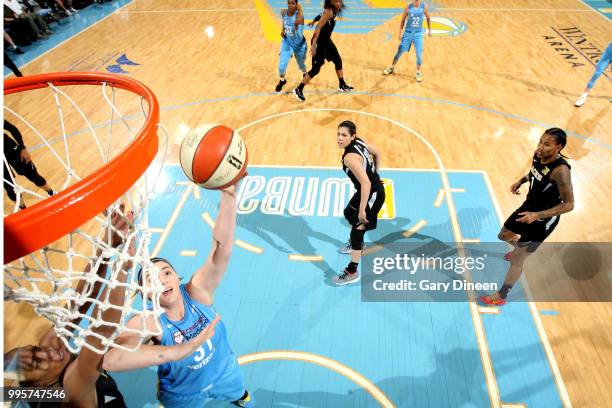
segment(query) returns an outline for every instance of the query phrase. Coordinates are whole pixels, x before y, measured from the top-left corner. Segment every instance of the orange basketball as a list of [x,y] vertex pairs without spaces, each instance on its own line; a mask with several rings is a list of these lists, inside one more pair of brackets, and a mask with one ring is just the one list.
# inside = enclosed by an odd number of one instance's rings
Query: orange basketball
[[190,180],[204,188],[211,189],[221,189],[236,183],[245,173],[247,167],[248,157],[246,145],[238,133],[223,125],[208,124],[191,131],[181,144],[180,153],[180,161],[182,169]]

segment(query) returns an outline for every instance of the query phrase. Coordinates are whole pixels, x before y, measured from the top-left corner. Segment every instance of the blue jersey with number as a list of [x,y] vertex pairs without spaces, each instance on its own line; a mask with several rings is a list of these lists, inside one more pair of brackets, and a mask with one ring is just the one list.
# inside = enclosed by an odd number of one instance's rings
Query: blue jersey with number
[[414,4],[409,4],[408,9],[407,22],[405,27],[405,31],[413,33],[416,32],[422,32],[423,30],[422,26],[423,26],[425,3],[422,1],[419,7],[415,7]]
[[283,17],[283,25],[286,37],[285,36],[285,40],[289,42],[292,48],[300,47],[305,40],[303,35],[304,27],[304,24],[298,25],[297,31],[295,27],[295,22],[298,15],[297,9],[293,16],[289,16],[289,12],[288,9]]
[[[160,400],[184,399],[190,397],[196,397],[210,389],[215,382],[220,379],[229,363],[235,357],[227,340],[227,331],[222,322],[217,322],[214,336],[206,342],[194,353],[180,361],[165,363],[158,367],[159,389],[159,396]],[[179,285],[184,304],[185,312],[183,319],[179,321],[171,321],[165,313],[161,315],[160,320],[163,331],[160,345],[171,346],[188,341],[195,337],[214,320],[216,313],[213,307],[201,304],[190,297],[184,285]]]

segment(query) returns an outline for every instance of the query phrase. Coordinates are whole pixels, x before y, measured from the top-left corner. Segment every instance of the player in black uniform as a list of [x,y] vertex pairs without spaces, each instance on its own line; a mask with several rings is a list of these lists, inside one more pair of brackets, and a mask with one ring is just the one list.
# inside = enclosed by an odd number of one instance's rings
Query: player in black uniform
[[[28,151],[23,141],[23,138],[18,128],[6,120],[4,120],[4,145],[3,149],[6,160],[3,165],[4,187],[10,200],[14,202],[18,199],[13,186],[14,182],[14,175],[10,168],[5,164],[8,163],[17,174],[25,176],[37,186],[45,190],[51,196],[54,192],[43,177],[39,174],[37,169],[31,159]],[[26,207],[22,198],[19,204],[21,209]]]
[[342,92],[349,92],[355,88],[346,84],[343,77],[343,71],[342,60],[336,47],[331,38],[335,25],[335,18],[340,15],[345,7],[342,0],[325,0],[323,13],[315,18],[314,22],[318,21],[311,43],[312,67],[310,71],[304,76],[302,81],[297,88],[294,89],[294,93],[299,101],[306,101],[303,92],[304,86],[308,84],[319,72],[326,60],[334,63],[339,81],[339,85],[338,90]]
[[529,182],[529,190],[525,201],[506,221],[497,238],[513,245],[515,249],[506,255],[506,259],[512,261],[501,290],[490,295],[481,296],[480,301],[487,305],[501,306],[505,304],[508,292],[520,277],[524,260],[550,235],[557,225],[561,214],[574,210],[574,198],[569,164],[561,154],[561,150],[565,147],[567,137],[565,132],[558,128],[552,128],[545,131],[541,137],[536,151],[533,157],[530,172],[511,186],[511,193],[520,194],[519,190],[522,184]]
[[360,276],[357,270],[363,248],[364,236],[366,231],[375,229],[377,225],[377,216],[385,201],[385,191],[377,171],[381,161],[381,155],[378,149],[357,137],[356,126],[352,121],[344,121],[338,125],[337,136],[337,145],[345,150],[342,159],[343,170],[351,180],[356,190],[344,211],[344,216],[352,226],[350,234],[351,260],[343,272],[334,278],[334,283],[341,285],[359,281]]

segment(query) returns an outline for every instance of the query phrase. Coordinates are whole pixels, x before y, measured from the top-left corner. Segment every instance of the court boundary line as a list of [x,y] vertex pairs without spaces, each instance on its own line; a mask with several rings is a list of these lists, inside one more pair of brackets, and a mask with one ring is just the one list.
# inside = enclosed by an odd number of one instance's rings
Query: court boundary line
[[[116,14],[121,10],[129,5],[133,4],[134,0],[130,0],[126,4],[115,10],[106,16],[98,20],[77,33],[71,36],[45,51],[43,53],[18,67],[20,69],[25,67],[41,58],[55,49],[59,47],[65,43],[75,38],[107,19]],[[6,75],[5,74],[4,79],[13,74],[10,73]]]
[[[396,125],[417,137],[429,149],[440,169],[439,173],[446,196],[446,202],[452,229],[455,239],[458,252],[463,254],[463,239],[458,219],[458,215],[454,203],[448,178],[440,155],[430,142],[424,137],[409,127],[398,121],[382,115],[365,111],[361,111],[353,109],[339,108],[309,108],[282,112],[265,116],[250,122],[234,130],[237,132],[267,120],[298,113],[328,111],[345,112],[374,117]],[[492,408],[501,408],[501,398],[497,381],[491,358],[483,322],[482,317],[478,310],[478,305],[476,301],[469,301],[468,306],[473,324],[487,390]]]
[[[480,106],[464,104],[464,103],[441,99],[437,99],[412,95],[363,92],[353,91],[352,94],[374,97],[392,97],[404,99],[410,99],[418,101],[423,101],[435,104],[446,105],[483,112],[514,120],[539,127],[543,130],[556,126],[555,124],[545,123],[532,119],[518,115]],[[160,107],[160,112],[178,110],[205,104],[228,101],[234,101],[256,97],[267,97],[272,96],[277,97],[280,95],[274,92],[267,93],[254,93],[203,99],[179,104]],[[572,131],[566,130],[567,135],[575,139],[578,139],[605,150],[612,150],[612,146],[599,139],[585,136]],[[305,93],[319,95],[326,94],[337,95],[338,91],[308,91]],[[111,121],[107,121],[92,125],[94,129],[104,128],[111,125]],[[87,129],[80,129],[67,135],[67,137],[71,137],[79,135],[88,131]],[[142,114],[134,114],[122,118],[125,120],[132,120]],[[32,145],[28,150],[33,151],[44,146],[44,144]],[[62,136],[54,136],[47,141],[54,142]],[[120,123],[120,119],[112,120],[112,124]],[[526,135],[522,134],[517,137],[526,137]]]
[[124,10],[117,14],[134,14],[157,13],[162,13],[166,14],[171,13],[188,13],[211,12],[237,12],[252,11],[256,11],[256,9],[199,9],[165,10]]
[[599,12],[591,8],[573,9],[549,9],[543,8],[539,9],[519,8],[437,8],[433,11],[458,11],[462,12],[467,11],[476,11],[474,12],[491,11],[496,12],[503,11],[534,12]]
[[274,350],[270,351],[257,352],[244,355],[237,358],[239,365],[244,365],[260,361],[272,361],[281,360],[298,361],[312,363],[331,370],[349,379],[354,383],[363,389],[382,406],[386,408],[395,408],[396,406],[386,395],[381,389],[369,380],[362,374],[347,365],[327,357],[312,353],[292,350]]
[[[511,119],[532,125],[539,126],[542,130],[557,126],[554,124],[542,122],[515,114],[481,106],[465,104],[465,103],[442,99],[438,99],[421,96],[405,94],[385,93],[361,91],[352,91],[350,95],[361,95],[373,97],[388,97],[404,99],[409,99],[443,105],[448,105],[493,114],[507,119]],[[178,110],[207,103],[212,103],[228,101],[232,101],[254,97],[281,96],[290,96],[289,92],[279,94],[275,92],[256,92],[242,95],[223,96],[207,99],[203,99],[179,104],[160,107],[160,111],[167,111]],[[607,150],[612,150],[612,146],[603,141],[582,135],[572,131],[566,131],[567,135]],[[317,90],[315,91],[306,91],[307,94],[316,95],[339,95],[338,91],[328,90]]]
[[[529,300],[528,304],[530,312],[532,316],[539,336],[548,360],[550,368],[554,378],[561,401],[566,408],[572,408],[572,404],[563,379],[551,345],[542,322],[539,312],[533,300]],[[483,178],[490,196],[500,224],[503,225],[504,220],[500,206],[487,171],[483,171]],[[528,299],[533,299],[532,295],[529,289],[528,282],[524,274],[521,274],[520,280],[525,290]]]
[[611,21],[609,18],[602,13],[597,10],[587,3],[582,0],[577,0],[581,3],[598,14],[604,19],[608,22],[610,23]]

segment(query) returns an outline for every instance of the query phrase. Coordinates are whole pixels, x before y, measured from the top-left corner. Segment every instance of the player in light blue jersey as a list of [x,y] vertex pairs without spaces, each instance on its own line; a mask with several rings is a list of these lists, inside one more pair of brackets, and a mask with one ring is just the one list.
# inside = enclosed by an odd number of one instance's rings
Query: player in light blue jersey
[[298,4],[298,0],[287,0],[287,9],[280,10],[283,21],[283,28],[281,33],[282,39],[280,52],[279,73],[280,79],[274,90],[279,93],[287,82],[285,78],[286,70],[291,56],[295,55],[297,63],[304,76],[307,71],[305,61],[307,53],[307,44],[303,34],[304,28],[304,19],[302,9]]
[[[181,279],[168,260],[153,257],[153,262],[159,270],[159,278],[165,289],[159,299],[164,312],[158,320],[163,330],[162,335],[154,338],[156,345],[144,344],[135,353],[114,348],[105,357],[103,367],[111,371],[129,370],[158,365],[158,398],[165,408],[184,407],[201,407],[209,399],[228,401],[239,407],[254,407],[255,403],[245,388],[244,377],[228,341],[226,328],[217,316],[213,304],[214,293],[225,273],[232,250],[236,220],[236,186],[221,191],[221,202],[213,233],[212,249],[204,264],[197,270],[187,284],[180,284]],[[127,328],[141,328],[145,325],[151,331],[155,330],[155,317],[135,316],[128,323]],[[133,344],[135,335],[125,331],[118,339],[119,344]]]
[[423,29],[423,19],[425,16],[427,23],[429,37],[431,37],[431,22],[428,5],[421,0],[415,0],[406,6],[401,20],[399,37],[400,43],[397,51],[393,59],[392,65],[383,71],[384,75],[389,75],[393,73],[396,65],[403,53],[410,51],[412,43],[415,45],[417,67],[416,78],[417,82],[422,82],[422,77],[421,68],[422,62],[424,30]]
[[593,87],[597,80],[601,75],[612,63],[612,42],[610,42],[605,50],[602,54],[596,67],[595,71],[592,76],[586,87],[585,91],[579,98],[575,103],[575,106],[578,107],[582,106],[586,101],[589,92]]

